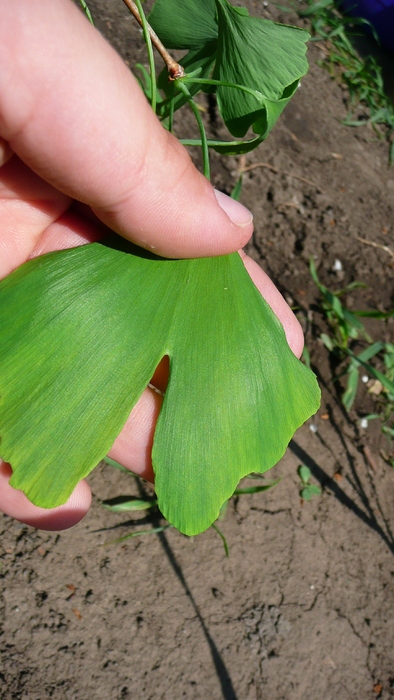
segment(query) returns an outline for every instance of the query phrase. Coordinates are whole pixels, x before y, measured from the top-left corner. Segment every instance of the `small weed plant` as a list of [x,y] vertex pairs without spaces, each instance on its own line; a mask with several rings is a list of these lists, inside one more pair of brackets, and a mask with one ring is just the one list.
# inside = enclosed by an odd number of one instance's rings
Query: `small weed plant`
[[[107,453],[164,356],[170,358],[170,378],[157,424],[152,452],[157,504],[164,517],[184,534],[195,535],[212,525],[241,478],[252,472],[264,473],[281,458],[294,431],[319,408],[319,391],[315,376],[290,351],[282,325],[252,283],[238,254],[189,260],[168,260],[139,249],[115,236],[106,241],[48,254],[25,264],[0,283],[0,323],[3,339],[0,349],[0,455],[12,468],[11,485],[23,491],[32,502],[47,509],[65,503],[78,481],[87,475]],[[174,130],[174,111],[189,107],[196,118],[196,138],[182,141],[201,148],[205,176],[210,177],[209,150],[235,155],[250,152],[266,138],[306,72],[306,31],[248,15],[248,11],[223,0],[156,0],[147,21],[140,1],[124,0],[142,26],[148,50],[149,70],[139,65],[140,83],[153,109],[167,129]],[[208,139],[195,97],[200,91],[216,95],[218,109],[230,136],[228,141]],[[166,63],[164,71],[156,77],[152,41]],[[178,49],[186,52],[179,66],[167,50]]]
[[370,24],[365,19],[345,16],[339,11],[337,4],[330,0],[309,1],[309,8],[298,13],[310,20],[313,34],[312,39],[320,42],[325,55],[321,63],[330,73],[332,77],[346,85],[349,96],[349,113],[343,124],[356,128],[370,123],[379,137],[386,138],[389,144],[389,162],[394,163],[394,107],[385,90],[381,62],[371,54],[365,57],[360,54],[355,46],[355,39],[360,36],[360,29]]
[[[127,474],[128,481],[132,477],[137,483],[137,487],[142,492],[143,497],[120,496],[103,501],[103,506],[111,512],[119,514],[133,514],[144,511],[150,522],[155,521],[162,523],[163,517],[159,509],[158,500],[155,496],[147,496],[144,485],[141,479],[107,456],[103,461],[107,464]],[[269,482],[265,481],[264,475],[252,473],[246,477],[246,481],[238,486],[234,492],[231,499],[226,500],[222,505],[217,521],[210,526],[215,530],[222,540],[225,555],[229,557],[229,547],[226,539],[219,525],[225,518],[229,503],[234,498],[246,496],[266,491],[279,484],[280,479]],[[123,536],[106,544],[119,544],[138,536],[156,534],[172,527],[168,521],[146,529],[138,527],[140,521],[136,520],[132,522],[132,527],[137,527]],[[256,484],[250,483],[257,480],[261,483]],[[130,520],[124,524],[130,526]]]
[[382,340],[374,341],[367,332],[361,320],[362,317],[370,317],[384,321],[394,316],[394,310],[387,312],[381,312],[377,310],[365,311],[349,311],[341,300],[346,293],[365,285],[355,282],[340,290],[330,291],[319,279],[313,260],[309,263],[311,275],[321,295],[320,306],[330,329],[330,333],[321,333],[320,337],[327,350],[333,355],[340,370],[336,376],[336,381],[345,376],[345,388],[341,396],[342,402],[347,411],[351,410],[355,401],[360,381],[366,382],[369,393],[375,399],[376,411],[363,417],[363,424],[367,424],[368,420],[377,419],[381,421],[383,433],[387,436],[391,445],[390,455],[382,454],[385,459],[394,467],[394,456],[392,452],[394,436],[394,344]]
[[302,464],[298,466],[297,472],[301,481],[300,496],[303,501],[310,501],[313,497],[321,494],[321,488],[315,484],[311,483],[311,476],[312,478],[311,470],[306,465]]

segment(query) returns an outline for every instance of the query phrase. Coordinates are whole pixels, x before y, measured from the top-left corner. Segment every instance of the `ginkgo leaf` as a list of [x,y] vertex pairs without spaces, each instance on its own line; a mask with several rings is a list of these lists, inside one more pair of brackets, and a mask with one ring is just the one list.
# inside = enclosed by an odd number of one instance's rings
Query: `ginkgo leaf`
[[159,507],[168,520],[186,534],[200,533],[214,522],[224,501],[231,496],[241,478],[252,471],[263,472],[279,460],[296,428],[318,409],[319,391],[314,374],[296,359],[287,344],[281,324],[251,282],[238,254],[195,260],[168,260],[151,256],[133,247],[127,253],[102,244],[92,244],[75,249],[52,253],[27,262],[0,283],[0,326],[3,334],[0,349],[0,456],[12,466],[11,486],[22,490],[34,504],[48,508],[64,503],[79,480],[88,474],[109,450],[163,355],[170,356],[170,380],[156,429],[152,456]]
[[225,0],[216,0],[218,15],[218,46],[214,77],[222,81],[245,86],[259,92],[261,96],[254,96],[221,84],[217,90],[218,106],[228,129],[235,136],[240,137],[245,135],[249,127],[253,126],[254,131],[266,137],[296,89],[300,79],[308,70],[305,42],[310,38],[307,32],[299,28],[278,24],[268,20],[246,15],[231,5]]
[[[170,355],[171,371],[169,383],[156,431],[153,452],[159,504],[168,520],[190,535],[203,530],[209,510],[209,522],[215,520],[224,501],[232,495],[240,478],[253,471],[264,472],[281,458],[293,433],[318,407],[319,391],[314,375],[295,358],[287,343],[282,326],[251,281],[239,256],[235,255],[192,263],[187,294],[180,296],[178,310],[183,330],[177,334],[174,356]],[[180,424],[187,433],[178,440]],[[159,462],[166,459],[166,468],[157,469]],[[196,508],[196,499],[200,499],[205,508]],[[208,294],[202,293],[202,284],[208,285]]]
[[215,18],[216,13],[215,0],[181,0],[157,0],[148,16],[149,23],[159,35],[161,40],[168,49],[196,49],[217,38],[217,24]]
[[[156,0],[149,18],[155,30],[169,48],[192,49],[202,56],[199,78],[206,77],[214,62],[213,78],[224,84],[209,88],[217,93],[218,107],[224,121],[231,134],[243,138],[250,127],[263,139],[267,137],[275,123],[297,88],[301,77],[305,75],[308,69],[305,45],[310,36],[305,30],[249,15],[246,8],[233,6],[226,0],[207,0],[197,2],[190,0],[180,3],[175,0]],[[251,149],[239,147],[235,150],[224,151],[221,147],[214,149],[220,152],[242,153]],[[201,86],[196,83],[191,85],[193,95]],[[186,100],[183,95],[178,98],[177,108]],[[190,68],[185,64],[187,73],[197,67],[190,62]],[[235,87],[249,88],[255,95]]]

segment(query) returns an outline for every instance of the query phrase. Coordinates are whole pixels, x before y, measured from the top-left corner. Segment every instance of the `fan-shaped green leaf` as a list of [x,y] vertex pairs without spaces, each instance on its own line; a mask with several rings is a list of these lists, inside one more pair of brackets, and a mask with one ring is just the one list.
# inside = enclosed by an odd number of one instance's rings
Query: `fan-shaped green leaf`
[[215,0],[181,0],[157,0],[148,16],[149,23],[159,36],[167,48],[174,49],[190,49],[199,48],[217,37],[217,31]]
[[294,357],[287,344],[282,326],[254,287],[238,254],[216,258],[177,261],[156,258],[141,251],[123,252],[98,243],[75,249],[53,253],[28,262],[0,283],[0,324],[3,339],[0,348],[0,455],[13,466],[12,485],[24,491],[31,501],[46,508],[65,502],[78,480],[89,473],[110,448],[163,355],[170,356],[170,380],[156,429],[153,453],[159,507],[168,520],[186,534],[195,534],[207,528],[216,518],[224,501],[234,492],[240,478],[253,471],[265,471],[281,457],[295,429],[318,408],[319,392],[314,375]]
[[[309,37],[307,32],[298,28],[279,24],[260,18],[249,16],[246,8],[233,6],[226,0],[190,0],[180,3],[175,0],[157,0],[148,19],[167,47],[194,50],[191,55],[194,62],[194,51],[198,54],[201,70],[200,78],[207,76],[215,59],[214,79],[250,88],[260,94],[255,96],[225,85],[203,89],[217,92],[219,110],[230,132],[237,137],[243,137],[250,127],[263,138],[267,137],[273,126],[297,88],[300,78],[307,72],[308,66],[305,56],[306,50],[305,44]],[[177,98],[176,109],[184,102],[184,96]],[[187,56],[189,71],[195,70]],[[200,87],[196,84],[192,89],[192,95]],[[238,147],[237,152],[248,152]]]
[[222,81],[247,86],[262,93],[263,100],[232,88],[221,86],[217,89],[218,103],[222,116],[230,132],[237,137],[243,136],[252,125],[256,133],[267,135],[297,87],[300,78],[307,72],[308,66],[305,56],[306,49],[305,43],[310,36],[303,30],[293,27],[277,24],[271,21],[246,15],[231,5],[225,0],[216,0],[219,27],[217,59],[214,77]]

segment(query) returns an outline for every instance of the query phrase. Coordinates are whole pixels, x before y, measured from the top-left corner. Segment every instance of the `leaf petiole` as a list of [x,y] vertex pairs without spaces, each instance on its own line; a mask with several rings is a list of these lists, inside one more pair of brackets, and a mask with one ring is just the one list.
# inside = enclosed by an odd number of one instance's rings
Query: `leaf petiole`
[[[253,150],[265,139],[260,135],[255,138],[249,140],[223,141],[221,140],[207,139],[207,146],[220,153],[231,155],[237,155],[249,152]],[[200,146],[201,148],[202,143],[201,139],[179,139],[180,143],[186,146]]]
[[196,78],[190,76],[186,74],[185,76],[177,80],[176,83],[178,86],[181,82],[185,82],[204,85],[214,85],[231,88],[237,89],[251,95],[261,102],[267,99],[262,93],[246,86],[221,80]]
[[209,155],[208,142],[203,122],[199,111],[186,85],[179,80],[178,79],[177,84],[180,90],[185,96],[189,105],[194,113],[199,129],[201,138],[198,143],[202,150],[203,164],[203,171],[206,178],[210,181],[210,168]]
[[[144,40],[147,48],[149,66],[151,87],[151,107],[154,113],[156,113],[157,98],[156,75],[151,34],[150,33],[150,29],[143,10],[141,0],[136,0],[135,5],[136,3],[140,18],[140,23],[142,27]],[[131,9],[129,5],[127,6]]]

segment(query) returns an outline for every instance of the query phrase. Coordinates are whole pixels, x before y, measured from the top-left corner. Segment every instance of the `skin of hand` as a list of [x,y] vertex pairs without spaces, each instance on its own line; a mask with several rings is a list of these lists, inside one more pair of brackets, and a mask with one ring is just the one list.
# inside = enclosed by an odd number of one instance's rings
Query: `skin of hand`
[[[195,168],[186,150],[162,127],[150,108],[137,82],[121,59],[70,0],[20,0],[16,3],[0,0],[0,279],[28,259],[50,251],[82,245],[99,239],[110,229],[140,245],[168,257],[196,257],[227,254],[241,249],[253,233],[252,215],[246,208],[216,190]],[[81,482],[65,505],[52,510],[37,508],[20,492],[9,487],[10,466],[0,461],[0,511],[32,526],[50,530],[60,530],[74,525],[83,518],[90,506],[91,492],[86,482]],[[151,450],[155,426],[162,400],[160,395],[148,387],[135,407],[109,455],[146,479],[153,480]],[[283,324],[290,347],[298,357],[302,352],[303,336],[298,322],[277,289],[257,264],[240,251],[245,265],[254,283]],[[164,391],[169,373],[165,358],[152,379],[153,385]]]

